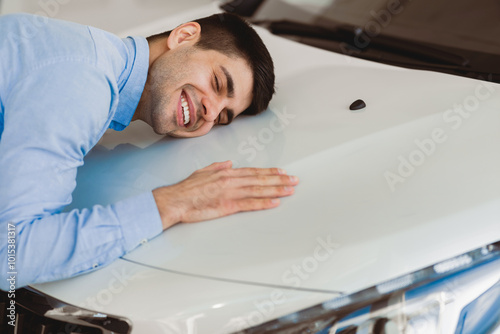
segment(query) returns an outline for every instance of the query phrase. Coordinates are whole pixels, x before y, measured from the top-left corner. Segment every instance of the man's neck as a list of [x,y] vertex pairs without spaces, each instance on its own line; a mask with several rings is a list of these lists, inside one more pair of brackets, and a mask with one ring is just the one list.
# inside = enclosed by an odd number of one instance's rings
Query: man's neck
[[[161,56],[164,52],[168,51],[167,41],[167,37],[163,38],[158,38],[150,40],[148,38],[149,52],[149,69],[151,66],[156,59]],[[140,120],[147,121],[143,117],[142,110],[146,107],[143,102],[145,93],[147,89],[148,82],[146,81],[145,89],[142,94],[141,98],[134,114],[131,121]]]

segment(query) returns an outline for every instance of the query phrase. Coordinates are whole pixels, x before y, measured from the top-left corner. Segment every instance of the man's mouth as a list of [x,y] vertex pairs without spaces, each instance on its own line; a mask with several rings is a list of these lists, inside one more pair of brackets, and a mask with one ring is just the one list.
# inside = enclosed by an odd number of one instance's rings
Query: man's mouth
[[195,115],[195,111],[196,111],[193,105],[193,103],[187,94],[184,90],[182,90],[181,95],[179,99],[179,123],[185,127],[191,126],[196,120]]
[[184,91],[182,91],[181,96],[181,100],[182,118],[183,124],[186,126],[190,121],[190,109],[189,104],[187,100],[187,96],[186,96]]

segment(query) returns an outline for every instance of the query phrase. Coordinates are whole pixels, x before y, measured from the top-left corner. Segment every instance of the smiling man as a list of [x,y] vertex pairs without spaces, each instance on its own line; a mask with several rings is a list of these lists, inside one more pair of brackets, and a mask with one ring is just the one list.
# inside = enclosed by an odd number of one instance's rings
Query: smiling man
[[[170,32],[148,38],[151,52],[148,79],[135,116],[150,124],[157,133],[181,137],[194,137],[204,135],[216,124],[229,124],[235,116],[250,108],[253,98],[262,105],[257,107],[262,111],[273,93],[274,78],[272,61],[266,49],[253,30],[240,31],[241,37],[230,32],[231,28],[237,29],[241,22],[233,16],[227,16],[222,22],[220,17],[214,16],[183,24]],[[258,83],[253,85],[254,71],[266,72],[265,76],[257,76]],[[202,29],[200,23],[205,27],[204,32],[207,36],[200,40]],[[165,113],[164,110],[176,110],[175,114]],[[260,49],[258,53],[250,48]]]
[[[28,15],[12,15],[0,17],[0,108],[0,249],[1,273],[0,288],[7,291],[9,283],[4,277],[9,272],[16,272],[14,284],[18,287],[33,283],[57,280],[88,272],[109,263],[175,224],[203,221],[243,211],[267,209],[279,206],[279,197],[291,195],[298,180],[277,168],[232,168],[230,161],[216,163],[195,172],[187,179],[177,184],[158,188],[111,205],[63,212],[64,207],[71,203],[71,195],[76,185],[77,168],[83,164],[83,159],[107,129],[123,130],[133,120],[142,120],[151,126],[156,133],[187,138],[205,135],[216,125],[228,124],[240,114],[257,114],[266,109],[274,91],[273,61],[260,38],[248,24],[234,15],[220,14],[183,24],[173,30],[149,38],[131,37],[124,39],[94,28]],[[14,269],[6,258],[13,253],[15,257]],[[15,240],[14,247],[10,247],[11,240]]]

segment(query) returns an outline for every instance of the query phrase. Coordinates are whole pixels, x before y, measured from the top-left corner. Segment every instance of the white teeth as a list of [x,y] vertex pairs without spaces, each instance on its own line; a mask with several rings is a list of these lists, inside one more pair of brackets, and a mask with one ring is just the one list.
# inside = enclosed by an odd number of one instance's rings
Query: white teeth
[[188,124],[190,120],[189,110],[190,109],[187,108],[183,109],[184,113],[184,125]]
[[186,100],[185,99],[184,93],[182,94],[181,95],[181,104],[183,111],[184,121],[184,125],[188,124],[190,120],[189,106]]

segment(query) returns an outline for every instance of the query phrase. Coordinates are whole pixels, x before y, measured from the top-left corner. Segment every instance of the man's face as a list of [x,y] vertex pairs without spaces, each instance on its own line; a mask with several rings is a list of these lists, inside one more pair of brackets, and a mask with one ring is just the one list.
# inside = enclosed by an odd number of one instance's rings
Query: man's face
[[156,58],[150,67],[144,92],[139,106],[142,110],[143,119],[152,126],[156,133],[179,137],[195,137],[207,134],[215,124],[228,124],[250,105],[252,98],[253,78],[251,70],[246,61],[241,58],[227,56],[214,50],[202,50],[196,47],[191,43],[183,43]]

